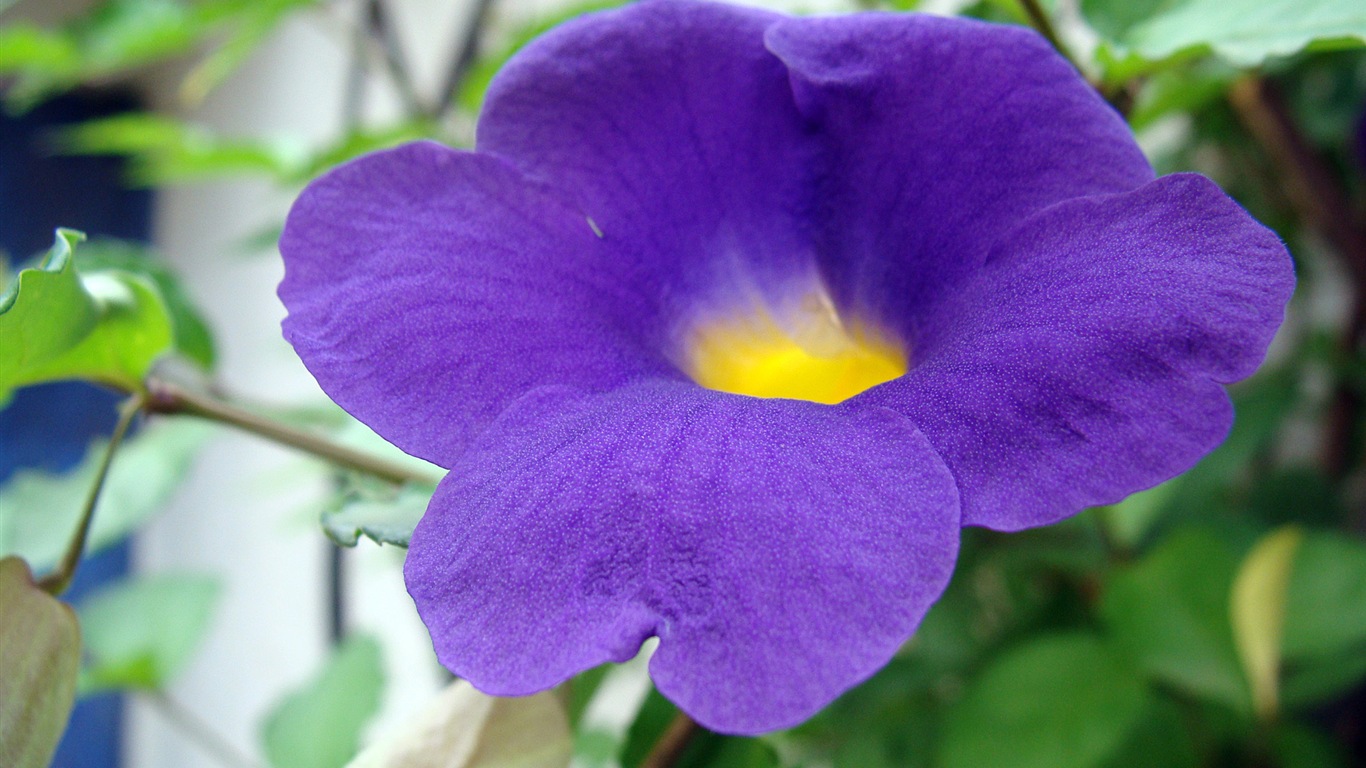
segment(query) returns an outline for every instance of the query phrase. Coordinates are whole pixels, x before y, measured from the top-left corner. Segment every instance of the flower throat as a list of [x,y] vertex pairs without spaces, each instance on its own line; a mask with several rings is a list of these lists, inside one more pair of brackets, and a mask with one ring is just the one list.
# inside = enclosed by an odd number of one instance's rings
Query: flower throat
[[715,390],[757,397],[798,399],[827,404],[839,403],[870,388],[903,375],[907,370],[907,357],[900,348],[864,327],[844,323],[824,293],[811,293],[780,316],[788,322],[781,323],[761,306],[749,312],[698,323],[689,338],[686,346],[688,373],[700,385]]

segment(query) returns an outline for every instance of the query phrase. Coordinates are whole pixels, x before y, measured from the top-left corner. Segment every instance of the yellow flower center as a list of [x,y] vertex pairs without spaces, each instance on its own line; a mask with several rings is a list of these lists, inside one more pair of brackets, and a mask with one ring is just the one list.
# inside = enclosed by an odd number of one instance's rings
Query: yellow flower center
[[828,404],[839,403],[874,386],[903,375],[909,366],[903,350],[866,327],[843,322],[824,293],[811,293],[792,309],[781,313],[783,324],[763,308],[698,324],[686,344],[688,372],[700,385],[715,390],[758,397],[799,399]]

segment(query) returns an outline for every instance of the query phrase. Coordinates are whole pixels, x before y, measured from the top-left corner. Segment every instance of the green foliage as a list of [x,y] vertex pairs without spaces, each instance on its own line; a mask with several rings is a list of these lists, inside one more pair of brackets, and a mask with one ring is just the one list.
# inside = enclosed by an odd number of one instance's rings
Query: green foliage
[[306,151],[295,142],[223,138],[206,129],[171,118],[141,113],[129,113],[85,122],[58,133],[55,143],[60,151],[75,154],[101,154],[128,155],[134,159],[129,173],[135,182],[145,184],[165,184],[225,175],[250,174],[284,177],[293,176],[305,161]]
[[0,300],[0,333],[6,365],[0,369],[0,402],[17,386],[61,379],[83,378],[131,391],[138,391],[154,360],[173,347],[173,322],[152,280],[118,269],[78,273],[74,263],[74,247],[84,236],[69,230],[59,230],[55,243],[38,266],[20,271]]
[[1149,691],[1141,678],[1095,636],[1079,633],[1040,637],[1000,657],[967,688],[962,700],[948,714],[940,756],[943,768],[976,768],[980,766],[1013,766],[1019,768],[1084,768],[1098,765],[1116,751],[1137,728],[1151,704]]
[[1137,0],[1082,0],[1082,11],[1092,26],[1125,51],[1130,51],[1146,62],[1161,62],[1176,56],[1211,51],[1236,66],[1251,67],[1264,63],[1269,58],[1289,55],[1311,46],[1315,48],[1356,47],[1366,42],[1366,7],[1357,0]]
[[80,690],[85,694],[111,689],[132,689],[153,690],[162,688],[187,662],[208,626],[220,591],[217,581],[207,576],[187,575],[160,575],[127,581],[102,590],[79,605],[79,613],[86,644],[87,663],[81,673]]
[[221,44],[191,71],[183,86],[184,95],[191,101],[201,98],[237,65],[288,12],[315,0],[199,0],[103,0],[91,11],[58,28],[43,28],[28,24],[14,24],[0,29],[0,75],[18,76],[4,96],[12,109],[24,110],[56,93],[172,57],[191,54],[201,43],[218,39]]
[[129,173],[132,183],[151,186],[192,182],[221,177],[264,176],[283,186],[299,186],[334,166],[360,155],[438,134],[438,128],[423,117],[379,129],[357,129],[314,151],[292,139],[224,137],[206,128],[167,117],[139,112],[87,121],[57,133],[55,140],[57,150],[71,154],[128,156],[131,160]]
[[216,359],[216,351],[212,333],[207,322],[180,285],[178,278],[155,251],[138,243],[108,238],[97,238],[88,241],[79,248],[76,255],[76,265],[80,273],[91,273],[115,270],[147,278],[155,285],[172,321],[174,348],[178,354],[207,370],[212,370]]
[[1229,597],[1239,560],[1238,555],[1218,536],[1192,528],[1170,535],[1141,560],[1115,573],[1107,586],[1099,610],[1112,636],[1143,670],[1157,679],[1197,696],[1206,697],[1238,710],[1246,710],[1250,707],[1249,691],[1241,670],[1229,617]]
[[331,540],[341,546],[355,547],[362,535],[379,544],[389,544],[406,548],[416,525],[421,518],[434,491],[433,487],[407,485],[397,489],[376,484],[364,490],[356,490],[343,495],[336,507],[324,511],[321,519],[323,530]]
[[[182,480],[198,448],[212,429],[194,421],[155,422],[123,443],[112,464],[97,507],[86,551],[92,553],[123,539],[161,509],[167,499]],[[19,554],[41,572],[57,564],[75,529],[89,490],[96,476],[107,440],[93,442],[79,466],[61,475],[37,470],[19,470],[0,489],[0,554]]]
[[384,679],[379,644],[368,636],[353,636],[336,649],[322,670],[300,689],[287,696],[270,714],[264,726],[263,739],[269,764],[275,768],[342,768],[357,754],[361,729],[378,710]]
[[81,641],[76,618],[71,609],[35,586],[28,566],[19,557],[0,558],[0,654],[0,764],[12,768],[45,768],[52,758],[74,702]]

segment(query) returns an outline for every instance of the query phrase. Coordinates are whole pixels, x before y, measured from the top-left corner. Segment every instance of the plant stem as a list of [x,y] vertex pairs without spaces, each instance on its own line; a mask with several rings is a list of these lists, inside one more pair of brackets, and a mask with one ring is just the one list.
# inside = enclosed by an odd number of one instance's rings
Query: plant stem
[[686,713],[679,711],[653,748],[640,764],[640,768],[669,768],[677,763],[691,740],[702,728]]
[[142,395],[135,395],[121,403],[118,421],[106,447],[94,481],[91,487],[77,528],[56,570],[40,580],[38,586],[54,596],[60,595],[69,587],[84,552],[97,504],[114,456],[125,436],[133,420],[143,405]]
[[257,768],[257,763],[236,748],[203,720],[173,699],[165,691],[157,690],[147,693],[150,699],[167,719],[222,764],[236,768]]
[[370,474],[395,484],[416,483],[432,484],[438,482],[440,478],[354,449],[322,437],[256,414],[232,404],[158,380],[148,380],[149,397],[145,407],[152,413],[189,415],[229,425],[267,439],[314,455],[341,466]]
[[1020,6],[1028,18],[1031,26],[1042,35],[1059,54],[1080,71],[1076,61],[1069,51],[1060,40],[1052,23],[1044,9],[1039,5],[1038,0],[1019,0]]

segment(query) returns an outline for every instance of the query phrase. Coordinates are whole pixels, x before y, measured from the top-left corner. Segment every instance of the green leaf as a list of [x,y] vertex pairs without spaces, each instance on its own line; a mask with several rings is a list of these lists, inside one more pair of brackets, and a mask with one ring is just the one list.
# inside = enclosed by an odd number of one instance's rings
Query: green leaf
[[424,513],[443,470],[423,460],[407,455],[374,433],[369,427],[342,413],[344,420],[332,435],[337,441],[350,447],[410,468],[413,472],[429,474],[434,480],[430,483],[412,483],[399,487],[361,473],[350,472],[345,474],[340,490],[320,516],[324,531],[333,542],[341,546],[355,547],[362,535],[377,543],[407,547],[412,531]]
[[10,74],[31,68],[36,70],[63,71],[78,67],[80,55],[75,42],[65,35],[53,33],[35,25],[24,23],[14,23],[0,30],[0,74]]
[[1349,764],[1337,740],[1311,727],[1295,723],[1283,723],[1272,732],[1270,740],[1276,759],[1275,764],[1283,768],[1344,768]]
[[[158,511],[183,478],[197,450],[214,428],[190,420],[165,420],[154,423],[123,442],[114,460],[100,497],[86,551],[91,554],[124,538]],[[20,470],[0,490],[0,554],[19,554],[41,573],[58,563],[77,524],[107,441],[101,440],[91,444],[81,464],[71,471],[60,475],[37,470]]]
[[54,244],[38,267],[21,270],[0,300],[0,358],[7,362],[0,370],[0,401],[18,386],[63,379],[87,379],[138,392],[154,360],[173,346],[172,322],[155,285],[144,278],[116,269],[79,274],[74,267],[73,248],[85,236],[70,230],[59,230]]
[[1335,534],[1313,533],[1304,538],[1289,581],[1285,624],[1284,651],[1287,659],[1299,659],[1337,655],[1366,644],[1366,543]]
[[1232,587],[1230,613],[1236,647],[1251,689],[1254,709],[1261,720],[1272,720],[1280,707],[1278,693],[1286,601],[1291,569],[1303,536],[1302,530],[1294,526],[1285,526],[1265,536],[1252,547],[1240,566]]
[[940,752],[942,768],[980,768],[984,766],[1010,766],[1014,768],[1090,768],[1115,753],[1139,724],[1150,705],[1150,694],[1142,680],[1097,638],[1086,633],[1037,638],[999,658],[970,683],[961,701],[949,712]]
[[80,272],[116,270],[145,277],[155,284],[172,320],[175,351],[207,370],[212,370],[216,357],[216,349],[208,324],[182,287],[178,278],[160,255],[148,247],[137,243],[109,238],[95,238],[82,245],[76,254],[76,266]]
[[341,546],[354,547],[363,535],[376,543],[407,547],[413,531],[426,509],[434,490],[430,487],[406,485],[399,489],[385,489],[386,498],[348,496],[338,507],[324,512],[321,519],[324,531],[331,540]]
[[125,688],[151,690],[164,687],[189,659],[207,627],[220,593],[220,586],[212,577],[195,575],[159,575],[126,581],[99,591],[79,605],[79,614],[86,641],[87,664],[81,673],[80,687],[83,694]]
[[365,636],[353,636],[335,650],[323,669],[301,689],[287,696],[272,712],[265,723],[263,736],[268,763],[276,768],[342,768],[357,752],[361,728],[378,710],[383,683],[380,647],[375,639]]
[[173,0],[105,0],[88,13],[61,27],[42,32],[42,46],[52,51],[63,50],[62,56],[28,57],[14,70],[19,77],[5,95],[12,108],[25,109],[53,93],[187,51],[212,29],[201,23],[189,5]]
[[135,182],[146,185],[168,184],[223,176],[264,174],[279,179],[296,179],[307,161],[307,152],[296,141],[281,139],[276,141],[223,137],[205,128],[167,117],[144,113],[134,113],[87,121],[58,133],[55,140],[57,150],[71,154],[130,155],[133,161],[130,173]]
[[29,567],[19,557],[0,558],[0,764],[10,768],[46,768],[52,758],[73,706],[80,655],[80,633],[75,615],[70,608],[35,586]]
[[1101,33],[1149,61],[1161,61],[1180,54],[1211,51],[1238,67],[1255,67],[1272,57],[1290,55],[1311,46],[1315,48],[1356,47],[1366,42],[1366,6],[1358,0],[1143,0],[1135,4],[1121,0],[1092,0],[1083,3],[1083,13]]
[[1183,530],[1172,534],[1141,560],[1114,573],[1102,597],[1100,613],[1114,639],[1147,673],[1189,692],[1221,702],[1241,711],[1247,711],[1250,698],[1236,651],[1227,603],[1238,563],[1237,555],[1216,535],[1197,530]]
[[1280,696],[1287,710],[1310,710],[1326,702],[1332,701],[1351,691],[1357,684],[1366,679],[1366,652],[1359,648],[1354,647],[1341,653],[1314,657],[1309,659],[1288,661]]
[[378,740],[348,764],[348,768],[564,768],[571,758],[573,742],[563,707],[553,693],[543,692],[529,697],[501,698],[482,694],[465,681],[457,681],[449,686],[407,726]]
[[1201,757],[1191,737],[1184,713],[1178,704],[1166,698],[1155,698],[1141,724],[1132,732],[1119,749],[1103,762],[1102,768],[1152,768],[1157,765],[1163,768],[1198,768],[1201,764]]
[[202,23],[221,21],[231,28],[222,43],[190,72],[181,83],[180,94],[183,101],[196,105],[243,63],[293,10],[313,4],[316,0],[256,0],[252,2],[228,1],[203,3],[198,9]]

